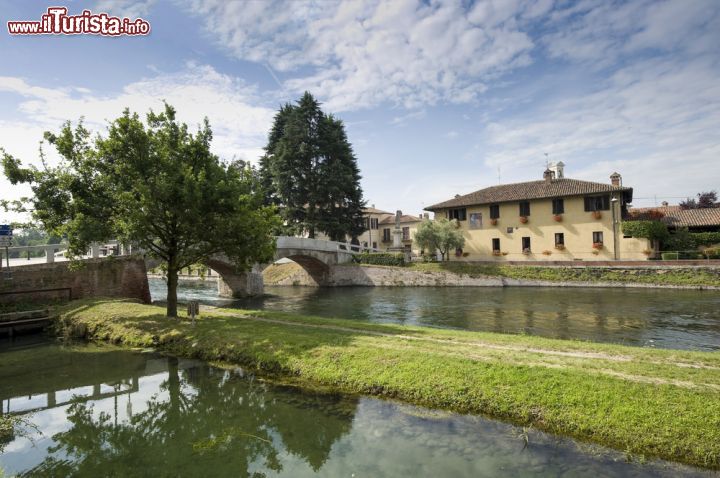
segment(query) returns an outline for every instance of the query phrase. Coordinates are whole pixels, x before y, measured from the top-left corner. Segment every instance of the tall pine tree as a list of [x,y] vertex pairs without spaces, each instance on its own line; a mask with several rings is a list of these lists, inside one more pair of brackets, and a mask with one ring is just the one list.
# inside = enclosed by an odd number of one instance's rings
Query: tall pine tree
[[362,209],[364,205],[360,183],[360,175],[355,156],[346,134],[342,121],[321,111],[320,103],[307,91],[296,105],[286,104],[277,112],[269,137],[265,155],[260,162],[260,176],[266,195],[266,202],[278,205],[285,222],[285,232],[291,234],[307,233],[310,238],[322,231],[332,239],[341,241],[361,234],[364,228]]

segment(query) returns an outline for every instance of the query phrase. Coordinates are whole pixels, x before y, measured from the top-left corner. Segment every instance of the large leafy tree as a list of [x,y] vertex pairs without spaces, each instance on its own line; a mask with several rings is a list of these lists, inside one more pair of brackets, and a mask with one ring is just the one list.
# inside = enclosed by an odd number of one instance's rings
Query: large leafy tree
[[279,205],[287,232],[293,234],[305,233],[314,238],[317,232],[323,232],[334,240],[344,240],[348,236],[354,237],[362,233],[364,227],[362,211],[364,204],[360,182],[360,175],[355,156],[341,120],[323,112],[318,101],[307,91],[296,104],[287,104],[279,109],[270,132],[266,152],[260,162],[260,178],[266,193],[266,202]]
[[716,191],[706,191],[697,194],[697,200],[689,198],[679,203],[681,209],[698,209],[713,208],[718,207],[718,199]]
[[3,153],[3,167],[12,184],[22,182],[31,183],[34,195],[31,200],[35,217],[48,231],[68,237],[70,253],[78,255],[87,250],[92,242],[114,238],[137,245],[165,264],[168,278],[167,312],[168,317],[177,317],[177,278],[179,270],[218,254],[225,254],[242,271],[254,263],[270,260],[275,249],[271,231],[279,222],[273,207],[264,206],[258,182],[250,168],[242,163],[225,164],[210,151],[212,133],[207,119],[194,135],[176,119],[176,111],[168,104],[162,113],[148,113],[145,123],[128,110],[110,124],[106,137],[92,138],[81,122],[74,129],[68,121],[59,134],[45,133],[45,139],[56,148],[62,160],[57,167],[23,167],[18,159]]
[[441,254],[444,260],[449,260],[449,251],[453,249],[462,248],[465,242],[462,232],[459,228],[455,220],[450,220],[442,218],[434,221],[426,220],[419,225],[414,237],[415,242],[423,249],[432,253],[437,249]]

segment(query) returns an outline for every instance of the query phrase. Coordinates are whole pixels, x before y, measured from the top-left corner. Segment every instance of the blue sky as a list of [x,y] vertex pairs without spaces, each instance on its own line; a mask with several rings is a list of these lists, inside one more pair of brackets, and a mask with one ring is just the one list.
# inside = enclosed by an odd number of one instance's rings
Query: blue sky
[[[163,98],[178,108],[181,119],[195,126],[207,115],[215,132],[214,150],[223,158],[258,159],[276,108],[309,90],[324,103],[324,108],[344,120],[361,169],[366,200],[380,208],[416,214],[425,206],[496,183],[541,179],[546,152],[551,161],[564,161],[567,177],[606,182],[613,171],[622,173],[624,184],[635,188],[635,206],[647,206],[665,200],[674,203],[701,190],[720,189],[720,2],[713,0],[611,2],[605,1],[506,0],[469,2],[403,1],[301,2],[194,0],[102,0],[94,2],[66,2],[71,15],[84,9],[149,20],[153,30],[148,37],[10,36],[4,26],[7,20],[38,20],[47,7],[58,3],[0,1],[3,32],[0,36],[0,146],[27,162],[38,162],[38,143],[44,130],[57,130],[63,121],[83,118],[98,133],[126,107],[139,112],[160,108]],[[27,189],[10,186],[0,178],[0,198],[13,198],[27,193]],[[0,211],[0,221],[12,218]]]

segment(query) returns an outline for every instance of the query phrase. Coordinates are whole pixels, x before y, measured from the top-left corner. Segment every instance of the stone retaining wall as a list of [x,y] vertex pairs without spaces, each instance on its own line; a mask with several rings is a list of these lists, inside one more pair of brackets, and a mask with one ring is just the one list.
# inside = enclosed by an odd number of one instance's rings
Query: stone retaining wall
[[[423,271],[400,268],[364,266],[341,266],[333,266],[329,272],[327,286],[419,286],[488,287],[506,287],[510,286],[529,287],[601,287],[624,288],[655,288],[720,290],[720,287],[707,286],[679,285],[592,281],[557,281],[518,279],[491,276],[477,277],[449,272],[435,271]],[[271,285],[279,285],[318,286],[307,273],[299,271]],[[611,268],[626,270],[631,274],[661,274],[665,271],[678,267],[645,266],[641,267],[624,267],[614,264]]]
[[50,299],[76,299],[88,297],[117,297],[138,299],[150,303],[150,295],[144,259],[128,256],[116,258],[105,258],[84,260],[78,264],[67,262],[11,267],[12,280],[3,280],[0,284],[0,303],[44,301]]

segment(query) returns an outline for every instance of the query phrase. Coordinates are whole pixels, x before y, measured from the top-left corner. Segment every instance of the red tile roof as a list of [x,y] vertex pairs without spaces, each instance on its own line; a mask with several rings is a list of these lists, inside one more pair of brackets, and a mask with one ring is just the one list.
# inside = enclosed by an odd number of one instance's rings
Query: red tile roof
[[660,206],[662,207],[638,208],[632,208],[628,210],[629,215],[628,220],[647,220],[658,219],[670,226],[675,227],[697,227],[720,226],[720,207],[713,208],[691,209],[682,209],[678,206]]
[[362,209],[363,213],[368,214],[393,214],[393,213],[377,209],[373,207],[367,207]]
[[[400,219],[400,223],[419,222],[423,220],[415,216],[409,215],[402,215]],[[378,223],[382,225],[393,224],[395,223],[395,215],[383,219]]]
[[543,180],[501,185],[489,187],[430,206],[424,209],[431,211],[444,208],[476,205],[535,199],[540,199],[622,191],[627,193],[627,202],[631,202],[632,188],[603,183],[592,182],[566,178],[560,178],[547,182]]

